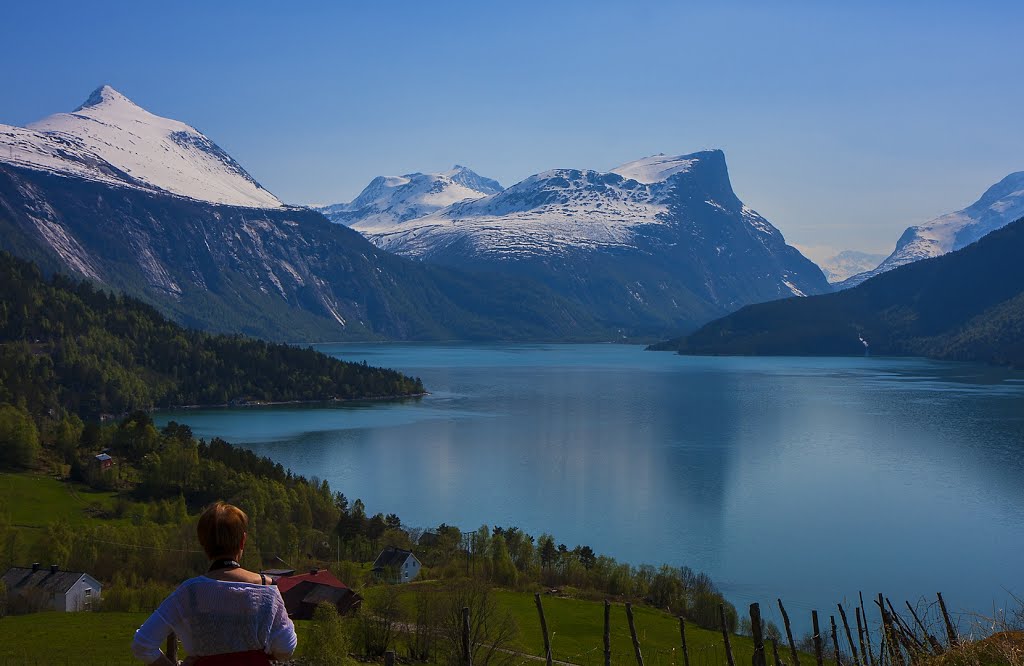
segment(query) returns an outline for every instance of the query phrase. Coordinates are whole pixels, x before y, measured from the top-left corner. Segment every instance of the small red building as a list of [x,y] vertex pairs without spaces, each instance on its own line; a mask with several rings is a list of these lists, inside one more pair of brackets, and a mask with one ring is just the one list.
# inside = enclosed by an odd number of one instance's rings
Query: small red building
[[288,614],[293,620],[304,619],[311,619],[317,605],[325,601],[333,604],[341,615],[354,610],[361,604],[363,598],[325,569],[314,569],[307,573],[285,576],[277,579],[276,584],[283,597]]
[[111,468],[114,462],[112,457],[107,453],[104,452],[97,455],[94,458],[95,461],[100,470],[106,470]]

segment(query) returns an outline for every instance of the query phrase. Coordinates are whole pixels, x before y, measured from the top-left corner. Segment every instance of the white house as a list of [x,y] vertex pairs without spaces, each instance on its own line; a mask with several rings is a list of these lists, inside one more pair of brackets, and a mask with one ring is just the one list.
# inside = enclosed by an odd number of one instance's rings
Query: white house
[[399,583],[405,583],[410,582],[418,576],[422,565],[411,551],[388,546],[379,555],[373,564],[372,571],[377,576]]
[[93,606],[101,597],[102,585],[90,575],[82,572],[61,571],[57,565],[52,565],[47,569],[41,568],[39,563],[34,563],[30,568],[22,567],[12,567],[1,577],[7,589],[8,605],[16,604],[23,600],[33,610],[51,609],[65,612],[91,610]]

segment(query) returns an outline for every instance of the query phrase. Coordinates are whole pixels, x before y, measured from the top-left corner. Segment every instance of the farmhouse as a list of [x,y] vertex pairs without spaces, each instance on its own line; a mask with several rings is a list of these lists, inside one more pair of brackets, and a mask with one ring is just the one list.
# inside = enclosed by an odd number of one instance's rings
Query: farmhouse
[[9,607],[16,609],[20,607],[27,611],[44,610],[55,610],[65,612],[91,610],[93,606],[101,597],[102,584],[87,573],[61,571],[57,565],[52,565],[47,569],[41,568],[39,563],[33,563],[30,568],[24,567],[12,567],[1,577],[7,589]]
[[362,597],[356,593],[326,570],[313,569],[309,573],[285,576],[277,579],[277,586],[284,600],[289,617],[294,620],[305,619],[312,619],[313,612],[318,604],[326,601],[334,605],[340,614],[344,614],[358,607],[362,601]]
[[95,463],[99,469],[104,470],[110,469],[113,465],[113,459],[108,453],[104,452],[94,456]]
[[382,579],[398,583],[412,582],[418,575],[421,568],[421,563],[411,551],[389,546],[382,551],[373,564],[372,572]]

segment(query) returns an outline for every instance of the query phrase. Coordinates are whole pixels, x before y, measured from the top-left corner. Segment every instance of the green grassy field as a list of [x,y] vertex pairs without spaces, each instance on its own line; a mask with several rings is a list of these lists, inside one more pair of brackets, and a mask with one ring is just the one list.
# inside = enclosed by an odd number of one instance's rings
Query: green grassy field
[[28,474],[1,473],[0,478],[0,508],[9,515],[12,525],[28,527],[42,527],[62,518],[72,525],[80,525],[97,519],[92,515],[97,511],[108,511],[113,507],[115,493],[93,491],[79,485],[60,481],[51,477]]
[[4,666],[18,664],[33,666],[73,664],[131,664],[136,666],[140,663],[132,657],[130,650],[131,641],[135,631],[149,615],[142,613],[69,613],[48,612],[0,618],[0,663]]

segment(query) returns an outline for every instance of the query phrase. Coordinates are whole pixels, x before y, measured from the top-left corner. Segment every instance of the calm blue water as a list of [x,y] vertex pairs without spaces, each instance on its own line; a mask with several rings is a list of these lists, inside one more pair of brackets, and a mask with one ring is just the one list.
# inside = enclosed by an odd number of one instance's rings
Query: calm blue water
[[323,477],[351,498],[363,498],[370,512],[396,512],[406,525],[517,525],[536,535],[547,530],[567,545],[584,544],[630,563],[683,564],[708,572],[739,607],[757,599],[768,613],[776,596],[801,617],[812,607],[824,610],[847,598],[884,592],[896,603],[941,591],[951,605],[984,613],[1008,603],[1009,592],[1024,595],[1024,375],[989,368],[912,359],[692,358],[615,345],[328,345],[320,349],[344,359],[397,368],[422,378],[432,395],[418,400],[333,407],[282,407],[164,412],[157,419],[186,421],[200,437],[220,436],[277,460],[301,474]]

